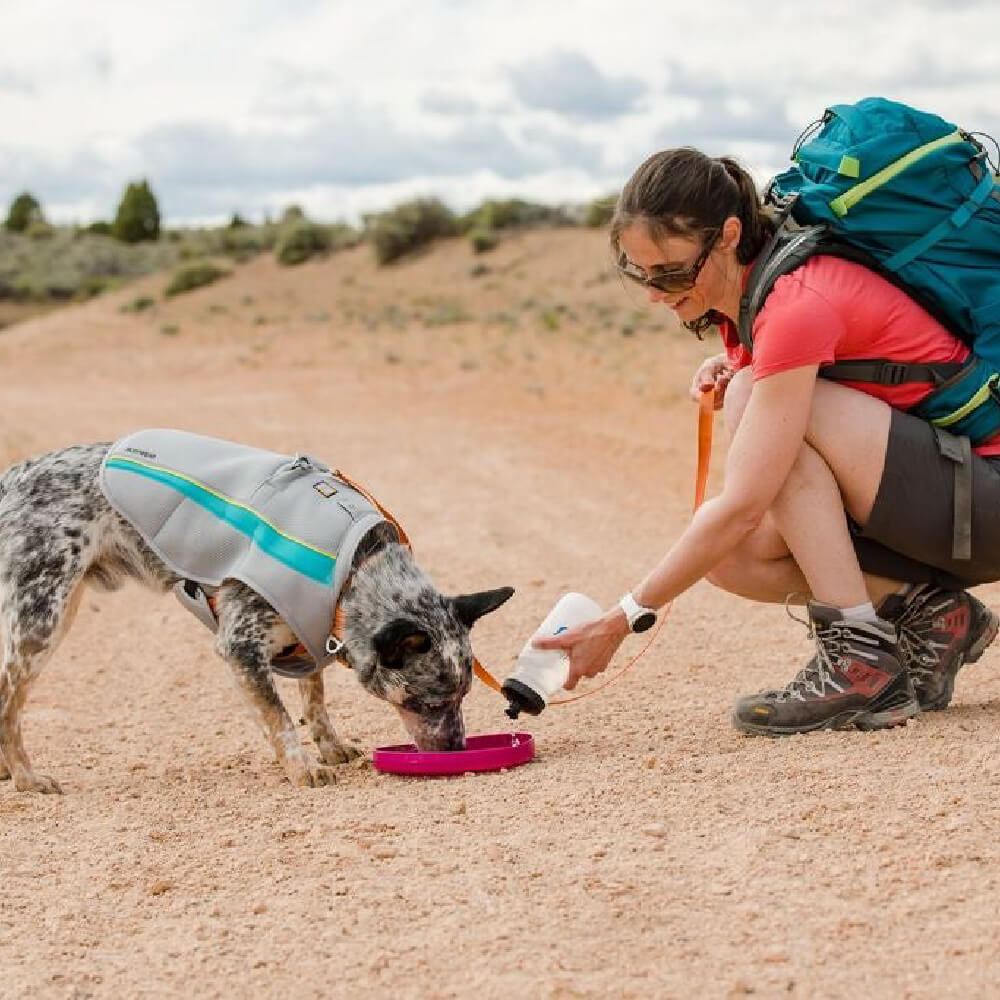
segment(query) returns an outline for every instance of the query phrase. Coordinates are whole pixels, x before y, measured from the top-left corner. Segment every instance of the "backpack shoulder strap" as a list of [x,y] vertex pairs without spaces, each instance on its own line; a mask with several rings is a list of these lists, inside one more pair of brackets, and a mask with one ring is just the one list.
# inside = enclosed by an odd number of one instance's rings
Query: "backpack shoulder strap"
[[826,227],[821,225],[800,226],[790,219],[790,203],[783,211],[783,216],[780,220],[774,233],[753,264],[740,303],[737,331],[741,344],[752,353],[753,349],[753,326],[758,315],[778,278],[795,270],[817,253],[827,252],[828,233]]

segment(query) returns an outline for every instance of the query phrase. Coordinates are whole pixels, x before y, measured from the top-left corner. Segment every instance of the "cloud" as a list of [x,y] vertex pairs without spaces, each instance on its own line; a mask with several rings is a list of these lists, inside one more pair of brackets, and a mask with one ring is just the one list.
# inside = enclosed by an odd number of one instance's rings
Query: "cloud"
[[474,101],[461,95],[438,91],[423,94],[419,106],[425,111],[442,116],[455,116],[460,117],[474,115],[479,109],[479,105]]
[[609,76],[604,74],[584,55],[573,51],[556,50],[541,58],[527,60],[509,69],[508,74],[517,96],[525,107],[556,112],[573,118],[597,120],[619,117],[631,111],[647,90],[646,83],[634,76]]
[[27,77],[7,69],[0,69],[0,92],[6,92],[18,94],[25,96],[34,96],[37,92],[37,88],[34,82]]
[[563,130],[511,129],[498,120],[483,119],[463,120],[440,134],[401,128],[377,108],[345,105],[318,118],[301,130],[286,132],[270,129],[241,133],[212,123],[180,122],[156,128],[141,136],[136,144],[144,174],[166,195],[165,203],[183,214],[202,215],[255,207],[271,199],[273,192],[322,186],[348,187],[396,184],[418,176],[426,179],[469,176],[485,169],[505,181],[516,181],[547,170],[573,165],[592,168],[601,165],[602,149]]

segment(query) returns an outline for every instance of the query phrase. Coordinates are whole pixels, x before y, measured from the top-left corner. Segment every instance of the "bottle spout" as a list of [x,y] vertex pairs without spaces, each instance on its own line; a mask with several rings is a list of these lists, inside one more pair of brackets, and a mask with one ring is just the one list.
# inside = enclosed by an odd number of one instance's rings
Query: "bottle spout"
[[512,719],[516,719],[522,711],[534,716],[539,715],[546,705],[545,699],[533,688],[513,677],[507,679],[502,686],[501,691],[509,703],[505,713]]

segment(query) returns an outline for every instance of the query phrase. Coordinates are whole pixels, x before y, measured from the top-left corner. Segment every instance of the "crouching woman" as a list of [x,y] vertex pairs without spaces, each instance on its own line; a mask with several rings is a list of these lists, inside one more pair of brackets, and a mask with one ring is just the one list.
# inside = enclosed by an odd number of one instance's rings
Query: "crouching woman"
[[725,351],[703,363],[694,377],[691,394],[716,385],[730,438],[723,490],[704,505],[658,564],[600,619],[536,644],[570,652],[570,686],[604,670],[624,636],[703,577],[743,599],[770,602],[804,599],[816,651],[784,687],[739,698],[732,721],[743,731],[773,735],[849,725],[880,729],[948,704],[959,667],[978,658],[997,635],[998,619],[967,587],[1000,578],[1000,434],[970,447],[968,439],[941,431],[911,411],[935,388],[930,379],[889,385],[818,378],[831,363],[865,359],[934,364],[962,363],[970,356],[966,346],[899,289],[859,263],[818,255],[777,281],[753,325],[753,356],[740,343],[735,329],[748,272],[773,231],[750,175],[734,161],[685,148],[660,152],[646,159],[623,188],[611,226],[611,245],[620,270],[695,332],[717,326]]

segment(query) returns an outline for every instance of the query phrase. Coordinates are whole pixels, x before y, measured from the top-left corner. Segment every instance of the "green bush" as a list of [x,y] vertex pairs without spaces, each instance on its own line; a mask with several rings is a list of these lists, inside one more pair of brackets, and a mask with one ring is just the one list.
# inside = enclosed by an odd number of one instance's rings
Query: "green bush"
[[140,295],[120,307],[120,312],[127,313],[139,313],[155,306],[155,300],[151,297],[147,295]]
[[609,195],[595,199],[588,203],[584,218],[584,224],[591,228],[599,228],[609,225],[618,200],[618,195]]
[[490,229],[504,229],[560,221],[560,213],[552,207],[515,198],[500,200],[487,200],[471,213],[469,217],[470,225]]
[[292,266],[301,263],[317,254],[326,252],[330,247],[329,237],[323,226],[302,218],[290,222],[281,228],[274,250],[276,259],[283,265]]
[[167,297],[179,294],[210,284],[223,277],[227,276],[230,272],[207,260],[201,260],[184,264],[175,271],[172,278],[165,291]]
[[10,206],[4,228],[11,232],[25,232],[32,224],[44,223],[44,219],[40,204],[29,192],[23,192],[15,197]]
[[403,203],[388,211],[368,218],[369,233],[378,265],[385,265],[437,238],[452,235],[456,230],[455,218],[451,211],[437,198],[423,198]]
[[496,232],[491,229],[483,227],[477,227],[470,230],[467,235],[472,247],[473,253],[480,254],[493,250],[497,246],[498,238]]
[[129,183],[121,199],[112,228],[113,235],[124,243],[137,243],[143,241],[154,241],[158,239],[160,228],[160,215],[156,199],[147,181],[136,183]]
[[34,240],[43,240],[52,238],[56,232],[55,228],[48,223],[41,219],[36,219],[30,223],[24,232],[26,236]]
[[97,235],[112,235],[112,226],[109,222],[99,220],[92,223],[86,227],[86,232]]

